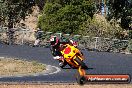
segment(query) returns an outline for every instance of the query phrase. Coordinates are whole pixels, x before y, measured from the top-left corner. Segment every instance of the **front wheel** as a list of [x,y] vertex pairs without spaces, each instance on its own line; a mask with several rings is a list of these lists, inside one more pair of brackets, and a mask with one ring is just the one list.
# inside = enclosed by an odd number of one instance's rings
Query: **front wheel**
[[75,61],[84,69],[88,69],[88,68],[85,63],[78,58],[76,58]]

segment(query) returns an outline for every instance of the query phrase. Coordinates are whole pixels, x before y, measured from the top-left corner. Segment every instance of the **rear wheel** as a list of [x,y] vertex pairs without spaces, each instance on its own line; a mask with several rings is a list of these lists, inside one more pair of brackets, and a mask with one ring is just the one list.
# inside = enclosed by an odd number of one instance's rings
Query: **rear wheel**
[[84,76],[80,76],[79,73],[76,78],[77,83],[81,85],[85,84],[87,80],[86,79]]
[[85,63],[78,58],[76,58],[75,61],[84,69],[88,69],[88,68]]

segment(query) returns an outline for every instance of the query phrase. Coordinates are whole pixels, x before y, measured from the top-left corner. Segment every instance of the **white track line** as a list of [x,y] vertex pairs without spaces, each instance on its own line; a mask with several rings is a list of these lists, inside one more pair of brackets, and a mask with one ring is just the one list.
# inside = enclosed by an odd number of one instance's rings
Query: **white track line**
[[56,71],[51,73],[47,73],[50,74],[55,74],[61,71],[60,68],[59,68],[55,66],[47,65],[50,66],[56,69]]

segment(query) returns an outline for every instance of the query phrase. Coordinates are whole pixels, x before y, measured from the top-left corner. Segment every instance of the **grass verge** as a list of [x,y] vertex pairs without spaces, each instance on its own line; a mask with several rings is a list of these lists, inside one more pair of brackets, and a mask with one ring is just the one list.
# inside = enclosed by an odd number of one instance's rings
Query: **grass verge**
[[0,76],[8,76],[23,75],[28,75],[41,72],[45,70],[46,70],[46,65],[45,65],[41,63],[39,63],[35,61],[30,62],[28,61],[17,59],[13,58],[15,59],[9,58],[0,58]]

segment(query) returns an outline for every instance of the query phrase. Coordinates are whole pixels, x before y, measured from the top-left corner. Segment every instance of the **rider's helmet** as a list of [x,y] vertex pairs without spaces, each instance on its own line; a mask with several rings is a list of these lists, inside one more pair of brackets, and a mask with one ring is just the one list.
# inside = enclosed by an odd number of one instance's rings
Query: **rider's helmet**
[[54,46],[58,44],[59,42],[59,38],[56,36],[51,36],[50,41],[51,46]]

